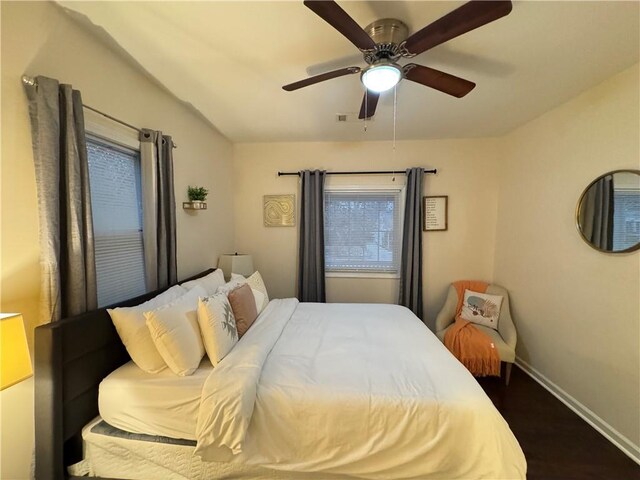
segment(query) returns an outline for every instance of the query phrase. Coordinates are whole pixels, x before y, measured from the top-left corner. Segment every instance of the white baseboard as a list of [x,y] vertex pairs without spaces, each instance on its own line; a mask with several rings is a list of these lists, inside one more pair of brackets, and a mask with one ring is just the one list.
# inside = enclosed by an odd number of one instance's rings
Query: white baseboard
[[633,460],[640,465],[640,446],[636,445],[589,409],[533,367],[519,357],[516,357],[516,364],[527,374],[569,408],[584,420],[624,453]]

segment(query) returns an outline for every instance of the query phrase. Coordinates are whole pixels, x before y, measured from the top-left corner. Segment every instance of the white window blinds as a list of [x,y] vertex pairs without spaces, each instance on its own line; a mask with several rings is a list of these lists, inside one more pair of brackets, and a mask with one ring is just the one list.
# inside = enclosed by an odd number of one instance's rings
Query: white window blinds
[[402,210],[402,199],[400,189],[388,190],[365,191],[351,190],[325,190],[325,268],[326,272],[398,273],[400,269]]
[[631,247],[637,243],[640,236],[640,192],[636,189],[614,189],[613,248],[614,251],[624,250]]
[[141,170],[139,152],[110,143],[101,139],[89,137],[87,143],[95,244],[98,303],[100,307],[108,305],[146,293],[142,231]]

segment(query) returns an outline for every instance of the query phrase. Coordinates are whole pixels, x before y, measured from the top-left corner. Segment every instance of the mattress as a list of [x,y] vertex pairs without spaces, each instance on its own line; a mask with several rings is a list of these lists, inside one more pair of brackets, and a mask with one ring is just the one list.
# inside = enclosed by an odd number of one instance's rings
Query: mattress
[[232,480],[349,480],[349,476],[333,475],[315,475],[274,471],[263,467],[216,462],[203,462],[194,454],[195,442],[188,440],[175,440],[170,438],[129,433],[108,425],[102,418],[98,417],[84,427],[82,433],[85,457],[82,461],[68,468],[71,475],[134,480],[162,479],[168,480],[203,479]]
[[206,355],[196,372],[192,376],[181,377],[166,369],[158,373],[152,374],[143,371],[131,361],[115,370],[99,384],[99,412],[101,417],[112,426],[128,432],[183,439],[195,440],[196,423],[203,384],[213,368]]

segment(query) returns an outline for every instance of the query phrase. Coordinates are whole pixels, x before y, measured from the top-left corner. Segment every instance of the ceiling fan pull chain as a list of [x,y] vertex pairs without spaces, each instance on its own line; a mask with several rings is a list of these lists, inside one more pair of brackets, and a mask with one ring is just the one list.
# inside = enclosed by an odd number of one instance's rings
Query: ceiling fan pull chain
[[395,182],[395,176],[396,154],[396,131],[397,109],[397,83],[394,87],[394,96],[393,119],[393,135],[392,158],[392,169],[393,171],[392,182]]
[[367,112],[368,102],[368,89],[365,88],[365,94],[364,113],[364,131],[366,134],[367,130],[367,122],[368,116]]

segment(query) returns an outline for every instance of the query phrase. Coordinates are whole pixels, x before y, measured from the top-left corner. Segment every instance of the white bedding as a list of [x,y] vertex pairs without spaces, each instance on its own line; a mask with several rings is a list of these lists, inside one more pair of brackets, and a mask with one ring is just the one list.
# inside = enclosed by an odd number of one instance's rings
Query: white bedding
[[476,381],[429,330],[407,308],[390,305],[298,304],[296,299],[272,300],[251,329],[208,377],[203,388],[196,432],[197,442],[196,453],[207,460],[259,465],[286,471],[337,473],[370,479],[409,478],[421,479],[434,478],[525,478],[526,466],[524,455],[510,429]]
[[213,367],[206,356],[193,375],[184,377],[176,376],[169,368],[155,374],[145,373],[131,361],[117,369],[104,379],[99,386],[99,411],[102,418],[112,426],[130,432],[184,439],[195,440],[196,423],[200,402],[202,388]]

